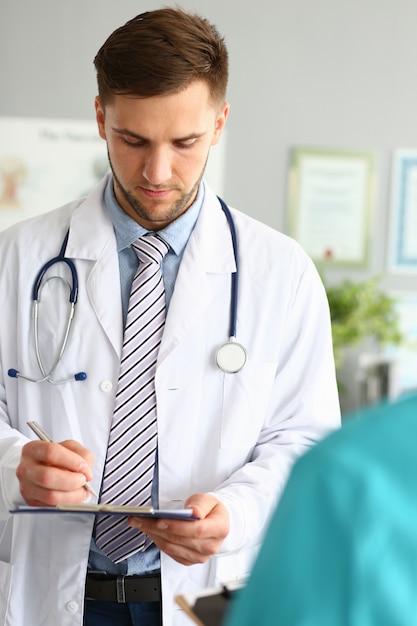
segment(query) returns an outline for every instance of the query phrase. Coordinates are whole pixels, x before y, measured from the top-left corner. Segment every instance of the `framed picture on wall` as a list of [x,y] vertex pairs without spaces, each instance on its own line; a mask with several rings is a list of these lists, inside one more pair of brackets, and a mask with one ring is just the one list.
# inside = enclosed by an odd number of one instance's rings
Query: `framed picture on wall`
[[95,120],[70,120],[6,117],[0,117],[0,231],[15,223],[55,208],[78,197],[86,196],[109,169],[105,142],[99,137]]
[[393,273],[417,273],[417,150],[399,150],[394,153],[392,165],[392,175],[389,238],[389,244],[388,269]]
[[383,352],[383,356],[392,361],[396,365],[393,369],[394,383],[398,395],[410,392],[414,392],[417,388],[417,294],[410,292],[393,291],[389,295],[394,298],[396,311],[398,315],[399,327],[404,339],[399,345],[389,345],[384,348]]
[[375,155],[371,152],[365,152],[318,148],[296,147],[291,150],[289,174],[289,234],[298,241],[315,262],[324,264],[366,267],[368,263],[370,240],[370,229],[374,203],[376,179],[375,166]]

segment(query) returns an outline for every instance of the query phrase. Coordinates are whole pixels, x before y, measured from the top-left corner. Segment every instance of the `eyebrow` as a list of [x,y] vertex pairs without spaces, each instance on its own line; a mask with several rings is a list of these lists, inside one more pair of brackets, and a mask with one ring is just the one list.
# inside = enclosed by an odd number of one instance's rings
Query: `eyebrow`
[[[112,127],[112,130],[116,133],[122,135],[128,135],[138,140],[146,142],[151,141],[147,138],[128,129],[122,128]],[[206,131],[199,133],[191,133],[185,136],[172,139],[172,141],[177,142],[184,142],[193,139],[198,139],[203,136],[206,135]]]

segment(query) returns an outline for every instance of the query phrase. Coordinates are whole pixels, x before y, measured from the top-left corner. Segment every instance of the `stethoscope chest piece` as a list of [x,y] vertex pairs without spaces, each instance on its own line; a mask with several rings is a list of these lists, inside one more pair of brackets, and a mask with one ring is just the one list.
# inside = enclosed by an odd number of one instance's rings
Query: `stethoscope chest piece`
[[216,354],[216,361],[219,368],[226,373],[237,373],[245,366],[248,356],[247,350],[239,343],[231,339],[219,348]]

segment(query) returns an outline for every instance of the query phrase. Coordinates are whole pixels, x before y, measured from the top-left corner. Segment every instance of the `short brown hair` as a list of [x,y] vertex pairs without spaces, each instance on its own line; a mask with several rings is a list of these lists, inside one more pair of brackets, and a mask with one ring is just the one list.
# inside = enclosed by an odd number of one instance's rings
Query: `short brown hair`
[[224,39],[207,19],[173,8],[163,8],[138,15],[116,30],[110,35],[98,52],[94,60],[97,76],[99,95],[103,105],[109,102],[114,95],[134,95],[140,97],[146,97],[176,93],[180,91],[196,80],[204,80],[208,85],[212,101],[218,105],[225,99],[228,77],[228,54]]

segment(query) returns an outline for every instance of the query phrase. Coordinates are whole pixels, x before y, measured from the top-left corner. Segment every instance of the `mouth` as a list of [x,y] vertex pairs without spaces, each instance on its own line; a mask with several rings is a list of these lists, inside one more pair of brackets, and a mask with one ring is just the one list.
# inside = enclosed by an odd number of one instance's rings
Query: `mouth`
[[174,191],[171,189],[154,189],[142,187],[139,187],[140,190],[147,198],[157,200],[165,199]]

